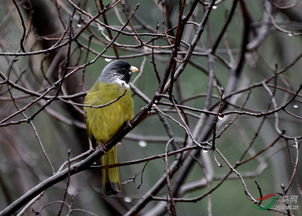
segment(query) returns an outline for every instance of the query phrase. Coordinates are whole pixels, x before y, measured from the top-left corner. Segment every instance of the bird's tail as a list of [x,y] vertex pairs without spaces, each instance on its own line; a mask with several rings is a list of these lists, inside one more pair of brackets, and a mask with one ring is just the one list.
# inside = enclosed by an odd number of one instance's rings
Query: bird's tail
[[[107,195],[111,195],[116,194],[121,190],[121,186],[119,172],[119,167],[107,168],[106,167],[102,169],[102,192]],[[112,164],[116,164],[118,163],[118,159],[116,146],[115,146],[109,150],[106,154],[101,157],[101,163],[103,166],[107,166]]]

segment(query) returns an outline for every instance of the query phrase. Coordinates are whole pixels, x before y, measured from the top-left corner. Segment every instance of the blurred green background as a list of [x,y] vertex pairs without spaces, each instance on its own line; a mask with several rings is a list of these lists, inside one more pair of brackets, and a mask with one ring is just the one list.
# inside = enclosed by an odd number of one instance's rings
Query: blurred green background
[[[43,154],[35,133],[36,130],[46,153],[56,171],[69,157],[75,156],[88,149],[83,113],[63,101],[55,100],[32,120],[35,128],[25,122],[6,125],[1,122],[0,133],[0,208],[2,209],[37,184],[51,175],[52,171]],[[67,214],[68,209],[73,209],[72,215],[115,215],[129,208],[155,184],[165,171],[164,159],[157,159],[150,162],[121,167],[121,175],[125,184],[122,194],[115,198],[102,197],[99,190],[100,180],[98,167],[71,176],[68,190],[66,190],[67,180],[50,187],[25,215],[33,215],[35,211],[43,215],[57,215],[61,205],[64,205],[62,215]],[[301,0],[295,5],[285,9],[280,7],[281,1],[245,1],[251,20],[250,42],[258,35],[263,23],[263,17],[267,16],[266,33],[256,48],[245,54],[245,63],[236,89],[243,89],[263,81],[274,74],[275,67],[283,68],[292,63],[297,56],[301,54],[302,46],[300,33],[302,28]],[[26,51],[33,51],[50,47],[64,31],[60,18],[66,26],[72,20],[73,34],[77,33],[90,19],[75,8],[67,1],[53,1],[31,0],[32,7],[38,4],[48,7],[44,15],[39,14],[47,23],[40,28],[28,11],[28,5],[21,1],[16,1],[26,25],[26,39],[24,43]],[[208,57],[207,52],[213,45],[224,25],[234,1],[219,1],[212,12],[193,56],[178,80],[173,93],[179,103],[193,96],[207,94],[209,77],[196,64],[208,70]],[[95,52],[101,53],[108,42],[102,35],[108,32],[96,23],[92,22],[71,45],[70,69],[96,59],[96,61],[79,70],[66,81],[65,91],[60,93],[72,94],[88,90],[98,77],[103,67],[107,64],[106,58],[116,58],[112,45],[97,61]],[[261,187],[263,195],[282,192],[281,184],[287,186],[292,172],[292,165],[295,160],[295,149],[286,147],[286,143],[283,139],[257,159],[237,168],[242,175],[252,173],[250,177],[244,177],[249,192],[256,198],[260,198],[255,180]],[[274,212],[256,209],[247,198],[240,180],[236,178],[226,180],[209,196],[196,202],[176,202],[177,215],[212,215],[247,215],[282,215]],[[268,115],[265,119],[241,114],[232,124],[216,141],[216,145],[232,165],[236,163],[254,136],[260,124],[264,121],[250,153],[252,155],[272,143],[276,138],[274,115]],[[35,92],[44,92],[61,74],[59,65],[57,70],[50,70],[51,64],[60,53],[59,49],[49,54],[18,56],[13,64],[14,56],[0,55],[0,71],[12,81]],[[129,161],[164,153],[168,139],[167,133],[157,114],[152,114],[129,133],[119,147],[120,162]],[[243,27],[243,18],[239,6],[218,48],[216,57],[213,65],[215,76],[221,86],[227,87],[231,74],[230,66],[236,65],[241,47]],[[137,45],[138,41],[133,36],[121,35],[115,41],[121,45],[118,49],[119,56],[126,59],[131,64],[141,68],[141,73],[134,84],[138,88],[151,99],[159,87],[152,63],[151,48],[139,47],[130,48],[122,45]],[[178,19],[178,1],[123,1],[130,14],[139,3],[135,15],[147,25],[161,33],[168,29],[168,20],[172,26],[176,26]],[[19,15],[12,1],[2,0],[0,4],[0,53],[19,51],[23,30]],[[18,109],[30,103],[36,98],[8,85],[3,78],[0,82],[0,122]],[[301,60],[297,62],[276,80],[278,88],[274,89],[278,105],[282,105],[290,99],[301,83]],[[288,136],[297,136],[299,141],[301,136],[301,96],[299,95],[285,109],[300,117],[289,116],[285,111],[278,112],[280,128],[285,129]],[[265,112],[271,99],[262,85],[251,88],[251,94],[245,106],[247,110]],[[185,198],[202,195],[216,185],[229,169],[220,157],[216,155],[223,167],[218,167],[214,159],[213,152],[207,152],[213,166],[214,179],[201,189],[185,194]],[[202,19],[207,8],[200,3],[185,29],[183,39],[186,43],[190,43],[194,37],[197,25]],[[296,216],[301,214],[301,163],[299,160],[293,184],[287,195],[298,195],[298,210],[291,213]],[[156,49],[155,60],[159,76],[163,77],[172,48]],[[109,25],[118,28],[122,27],[118,15],[126,22],[123,6],[120,2],[114,9],[110,9],[106,14]],[[8,121],[18,121],[37,112],[46,100],[36,103]],[[72,1],[91,15],[97,14],[98,1]],[[186,183],[204,178],[202,165],[196,163],[188,176]],[[175,137],[180,138],[179,145],[183,145],[185,131],[171,119],[167,119]],[[198,109],[205,109],[205,97],[201,95],[183,104]],[[140,37],[145,42],[154,38],[148,30],[142,27],[138,21],[133,18],[132,23],[138,33],[150,33]],[[242,106],[248,96],[248,90],[236,95],[235,105]],[[146,104],[138,95],[134,94],[135,114]],[[233,117],[227,116],[221,119],[217,133],[221,132]],[[193,129],[196,124],[196,116],[187,114],[189,127]],[[165,46],[169,45],[165,37],[154,40],[154,45]],[[142,215],[146,215],[158,202],[153,200],[145,208]],[[161,7],[164,2],[171,7],[168,19]],[[219,90],[214,87],[212,105],[218,102]],[[179,116],[175,113],[169,113],[167,105],[159,107],[180,121]],[[293,36],[276,28],[273,23],[274,20],[280,28],[298,34]],[[166,186],[157,196],[167,197]],[[185,15],[189,10],[192,1],[186,1]],[[149,141],[155,137],[162,137],[164,141],[156,142]],[[230,106],[226,111],[241,110],[237,107]],[[53,95],[57,92],[55,87],[48,95]],[[91,49],[88,54],[83,44]],[[104,7],[112,1],[103,1]],[[65,192],[68,198],[62,203]],[[172,156],[169,160],[170,164],[176,157]],[[81,102],[82,96],[73,101]],[[61,61],[67,61],[64,53]],[[125,31],[131,31],[129,24]],[[198,116],[200,112],[190,111]],[[181,50],[186,51],[186,47],[182,46]],[[293,140],[287,141],[293,146]],[[16,99],[14,104],[11,95]],[[61,6],[58,10],[56,2]],[[103,22],[103,17],[97,19]],[[145,52],[150,54],[139,55]],[[270,202],[265,200],[264,205]]]

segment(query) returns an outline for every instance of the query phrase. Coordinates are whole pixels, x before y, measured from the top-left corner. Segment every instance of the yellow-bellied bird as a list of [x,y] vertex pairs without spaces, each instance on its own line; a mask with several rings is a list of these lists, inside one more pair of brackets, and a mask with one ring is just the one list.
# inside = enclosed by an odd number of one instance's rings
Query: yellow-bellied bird
[[[86,125],[89,138],[92,145],[103,145],[113,137],[124,123],[132,119],[134,110],[133,105],[133,101],[131,91],[128,84],[132,73],[134,72],[138,72],[138,68],[132,66],[126,62],[121,60],[117,60],[108,64],[103,70],[99,78],[89,91],[88,91],[84,101],[85,106],[84,109],[86,117]],[[102,193],[109,195],[118,193],[121,189],[119,171],[118,167],[108,168],[105,167],[102,171]],[[106,166],[118,163],[118,159],[116,145],[101,157],[101,165]]]

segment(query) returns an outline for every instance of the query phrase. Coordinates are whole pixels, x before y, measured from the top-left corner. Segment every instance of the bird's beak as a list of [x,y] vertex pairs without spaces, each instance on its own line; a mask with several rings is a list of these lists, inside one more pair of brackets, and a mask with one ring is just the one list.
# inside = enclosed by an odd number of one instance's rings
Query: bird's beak
[[131,72],[134,73],[139,72],[139,69],[137,67],[133,66],[131,66],[130,69]]

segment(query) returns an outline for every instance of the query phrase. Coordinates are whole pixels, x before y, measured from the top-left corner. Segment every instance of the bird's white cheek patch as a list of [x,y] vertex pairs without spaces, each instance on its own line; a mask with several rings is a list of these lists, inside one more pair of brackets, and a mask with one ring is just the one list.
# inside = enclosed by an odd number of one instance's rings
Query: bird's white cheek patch
[[124,87],[129,88],[130,88],[129,84],[128,84],[124,81],[120,79],[116,79],[115,82],[116,83]]

